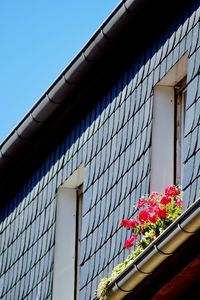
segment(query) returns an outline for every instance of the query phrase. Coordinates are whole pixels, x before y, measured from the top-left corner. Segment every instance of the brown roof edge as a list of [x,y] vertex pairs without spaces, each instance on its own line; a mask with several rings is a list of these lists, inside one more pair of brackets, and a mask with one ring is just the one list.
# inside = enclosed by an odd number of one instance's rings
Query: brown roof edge
[[139,256],[135,260],[128,268],[113,281],[108,290],[108,299],[117,300],[123,299],[126,295],[132,292],[134,288],[144,280],[149,275],[169,256],[173,255],[176,250],[188,239],[197,232],[200,228],[200,198],[190,207],[172,224],[152,243],[147,247],[143,253]]

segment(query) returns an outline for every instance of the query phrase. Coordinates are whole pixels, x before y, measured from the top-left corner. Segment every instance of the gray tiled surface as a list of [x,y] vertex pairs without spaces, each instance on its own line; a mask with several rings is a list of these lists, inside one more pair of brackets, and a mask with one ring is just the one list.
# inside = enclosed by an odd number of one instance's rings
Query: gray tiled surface
[[72,133],[54,151],[32,177],[20,190],[1,213],[0,236],[0,298],[8,300],[19,299],[51,299],[52,287],[52,278],[55,229],[56,192],[58,187],[70,176],[80,163],[84,162],[85,168],[83,213],[81,243],[81,249],[80,300],[87,300],[93,298],[98,281],[110,272],[114,266],[127,255],[127,251],[123,250],[123,243],[126,233],[119,229],[119,221],[125,217],[129,217],[134,201],[149,190],[152,117],[152,88],[187,51],[188,55],[187,99],[186,108],[184,142],[184,176],[183,187],[185,191],[185,198],[189,199],[186,206],[190,205],[200,194],[200,55],[200,33],[199,24],[200,8],[195,12],[173,24],[160,40],[156,41],[139,59],[139,63],[134,63],[99,102],[93,110],[78,124]]

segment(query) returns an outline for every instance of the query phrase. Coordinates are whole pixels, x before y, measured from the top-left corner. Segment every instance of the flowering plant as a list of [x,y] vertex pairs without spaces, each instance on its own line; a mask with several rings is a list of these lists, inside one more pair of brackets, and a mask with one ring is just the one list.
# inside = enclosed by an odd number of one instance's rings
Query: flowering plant
[[182,193],[180,187],[172,185],[166,188],[163,193],[158,193],[154,192],[149,196],[147,195],[138,201],[137,208],[138,213],[137,217],[129,220],[125,219],[122,220],[120,226],[131,230],[132,232],[131,237],[125,241],[125,248],[129,249],[136,243],[136,257],[144,249],[157,237],[181,214],[182,206]]
[[183,203],[182,196],[182,192],[180,186],[170,185],[161,193],[157,193],[155,192],[149,195],[146,195],[139,200],[135,208],[134,215],[137,211],[137,216],[129,220],[127,219],[122,219],[120,226],[126,228],[131,231],[131,237],[125,241],[124,245],[126,249],[130,249],[131,247],[135,246],[135,248],[122,263],[116,266],[113,270],[110,276],[102,279],[98,287],[97,292],[97,298],[101,300],[107,299],[106,293],[108,287],[113,280],[132,263],[135,258],[154,240],[181,214],[182,207]]

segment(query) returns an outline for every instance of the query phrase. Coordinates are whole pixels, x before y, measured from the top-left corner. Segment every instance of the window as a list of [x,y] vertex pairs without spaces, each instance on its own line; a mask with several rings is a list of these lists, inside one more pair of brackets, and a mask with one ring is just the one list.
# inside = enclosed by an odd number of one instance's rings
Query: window
[[182,182],[182,161],[183,141],[184,119],[184,112],[186,92],[185,85],[186,80],[187,58],[185,55],[167,74],[154,88],[153,109],[152,145],[151,162],[151,168],[150,191],[161,191],[168,185],[173,183],[177,184]]
[[84,169],[82,164],[67,181],[58,189],[57,202],[56,225],[55,248],[53,278],[53,300],[78,299],[79,275],[79,250],[81,222],[82,215],[81,214],[82,208],[83,190],[82,185],[83,181]]
[[185,117],[184,110],[185,112],[186,91],[186,80],[185,78],[175,86],[175,109],[174,107],[175,113],[175,122],[174,131],[175,129],[174,136],[174,147],[175,145],[174,154],[175,152],[174,159],[174,166],[175,164],[174,173],[174,184],[178,184],[182,182],[183,168],[183,162],[182,164],[183,158],[183,149],[184,129],[184,123]]
[[74,300],[78,300],[79,298],[79,283],[80,265],[79,261],[80,253],[80,245],[81,233],[82,217],[82,213],[83,195],[83,184],[77,188],[76,195],[76,225],[75,244],[75,283],[74,296]]

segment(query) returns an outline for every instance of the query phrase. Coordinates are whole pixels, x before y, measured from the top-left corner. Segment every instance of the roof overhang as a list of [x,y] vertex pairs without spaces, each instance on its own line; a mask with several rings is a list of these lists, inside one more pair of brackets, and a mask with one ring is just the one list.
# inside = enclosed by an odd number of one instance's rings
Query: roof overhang
[[193,1],[189,0],[170,0],[166,2],[151,0],[124,0],[119,5],[97,31],[70,64],[60,75],[3,143],[0,148],[0,186],[2,198],[7,198],[10,184],[12,182],[13,189],[19,185],[19,181],[27,178],[28,172],[31,172],[55,146],[72,126],[78,120],[85,114],[88,108],[94,105],[99,98],[113,81],[117,79],[122,70],[125,70],[128,64],[134,60],[144,49],[148,45],[169,25],[172,20],[184,10],[186,6],[191,5]]
[[[190,207],[172,224],[153,242],[149,245],[141,255],[121,274],[113,281],[108,290],[108,299],[117,300],[124,299],[132,299],[132,295],[137,295],[136,299],[145,299],[140,296],[145,290],[148,295],[148,297],[151,298],[149,294],[151,292],[154,300],[162,299],[160,290],[169,291],[170,287],[174,287],[174,280],[175,280],[178,288],[178,282],[188,289],[190,284],[195,281],[194,277],[191,282],[183,283],[184,278],[188,278],[188,274],[191,274],[191,268],[193,268],[194,274],[199,274],[200,258],[200,249],[199,245],[200,233],[200,199],[199,199]],[[148,287],[153,285],[153,289]],[[164,277],[166,282],[161,279]],[[171,264],[171,270],[168,268]],[[190,271],[188,268],[190,265]],[[174,293],[178,291],[173,291]]]

